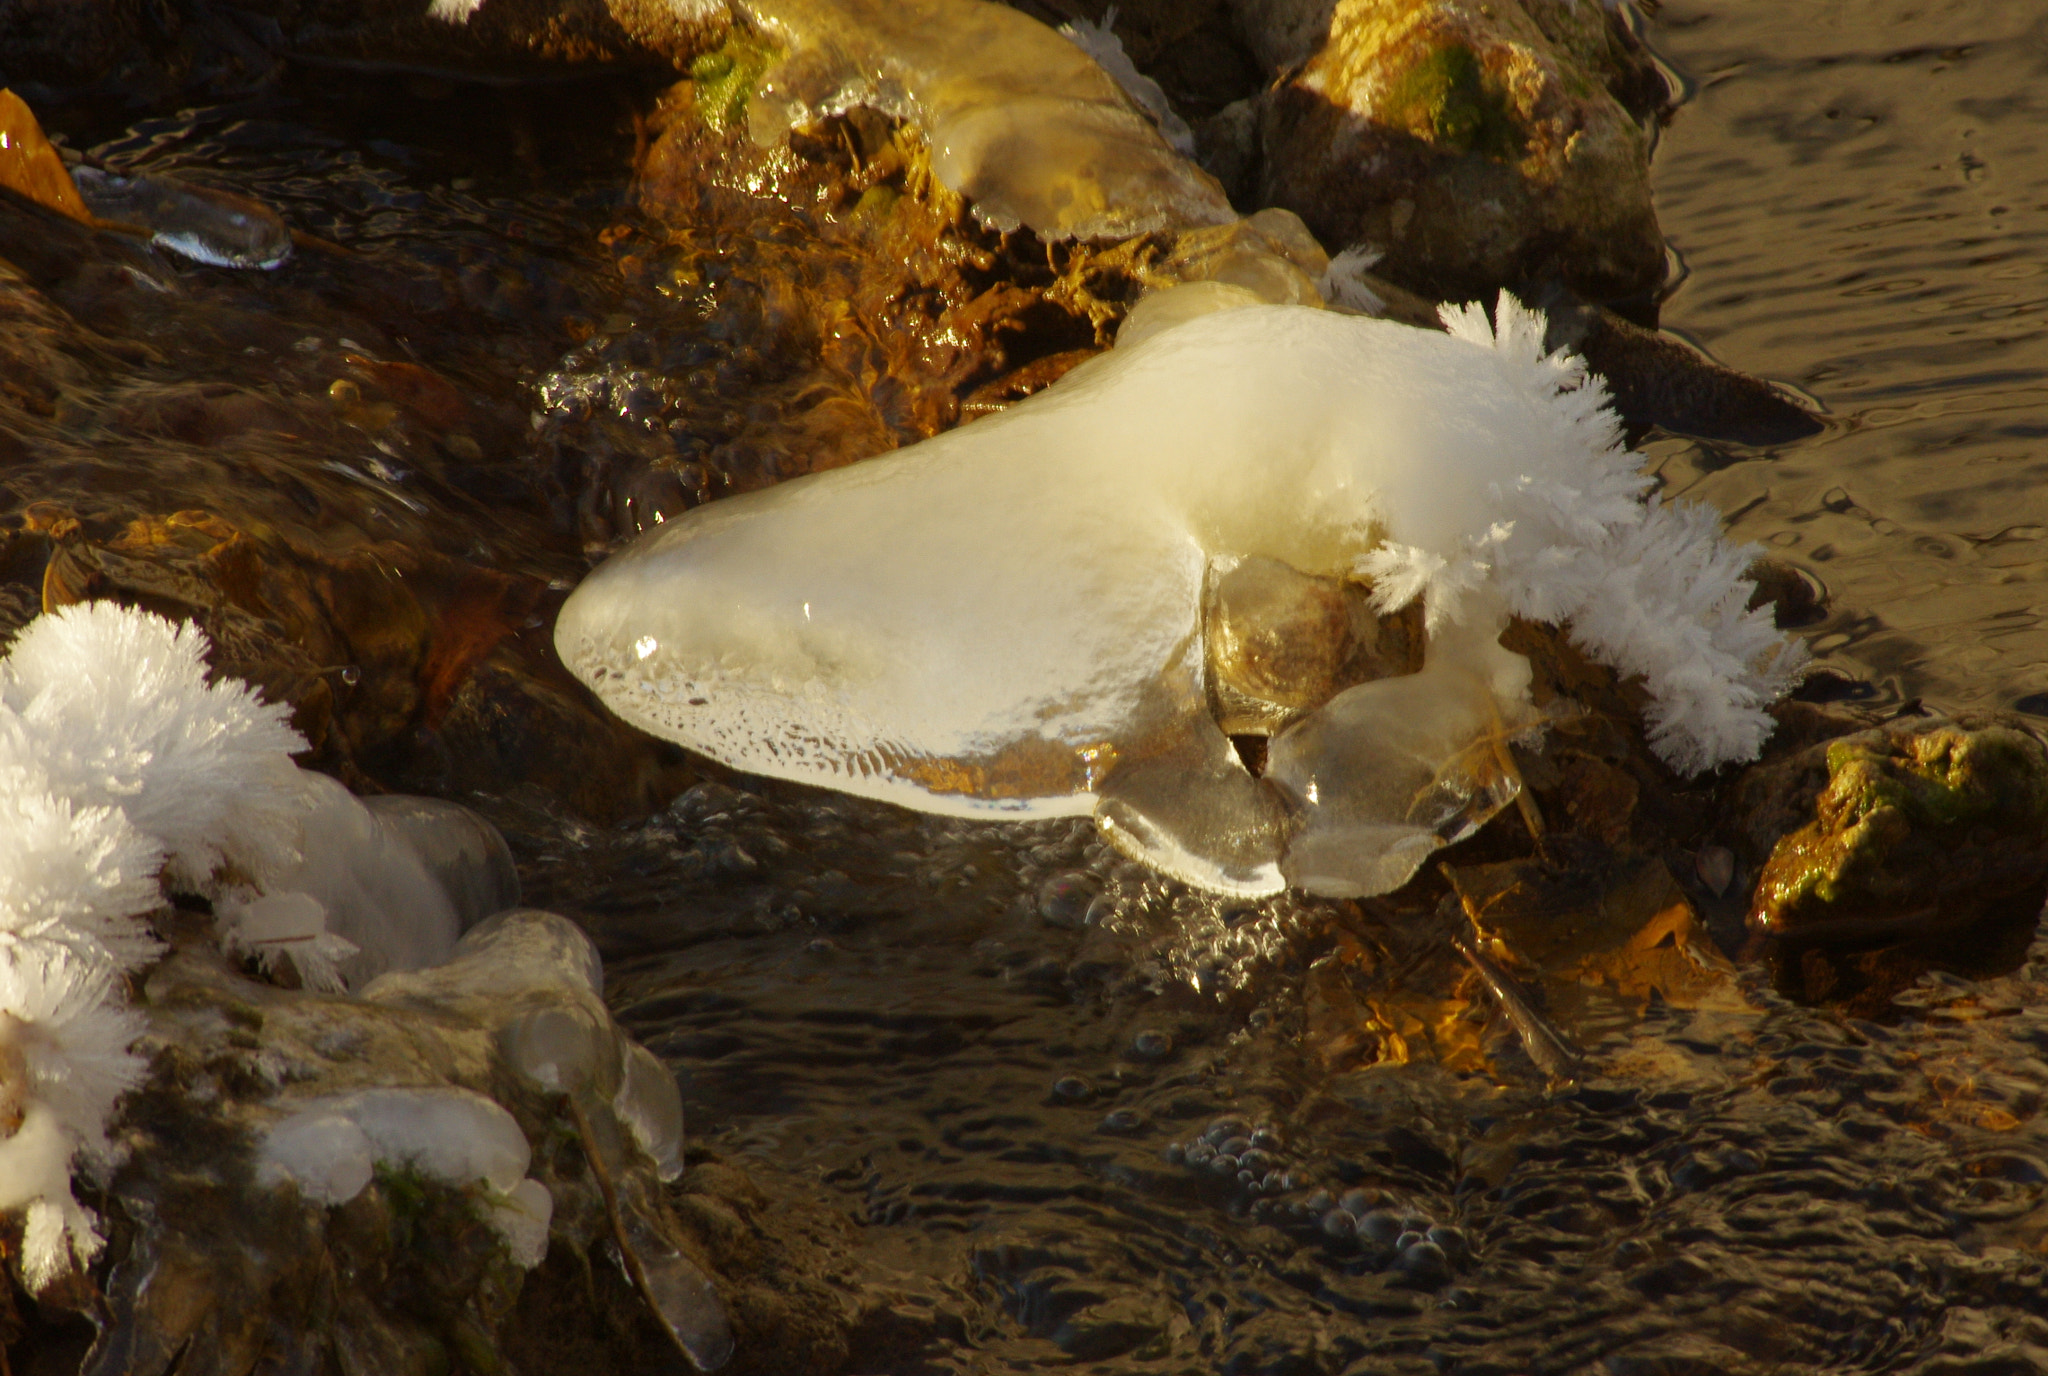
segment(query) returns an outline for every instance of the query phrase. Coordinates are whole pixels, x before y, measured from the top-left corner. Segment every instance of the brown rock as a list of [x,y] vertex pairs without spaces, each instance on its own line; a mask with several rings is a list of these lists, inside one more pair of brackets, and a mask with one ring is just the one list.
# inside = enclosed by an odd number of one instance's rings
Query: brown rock
[[1621,297],[1652,288],[1664,278],[1664,255],[1647,184],[1647,137],[1594,71],[1553,43],[1515,0],[1501,0],[1479,12],[1435,0],[1340,0],[1331,14],[1327,42],[1264,97],[1261,128],[1265,162],[1261,200],[1295,210],[1328,246],[1371,242],[1386,249],[1382,272],[1417,291],[1452,300],[1491,294],[1496,287],[1556,277],[1594,299]]

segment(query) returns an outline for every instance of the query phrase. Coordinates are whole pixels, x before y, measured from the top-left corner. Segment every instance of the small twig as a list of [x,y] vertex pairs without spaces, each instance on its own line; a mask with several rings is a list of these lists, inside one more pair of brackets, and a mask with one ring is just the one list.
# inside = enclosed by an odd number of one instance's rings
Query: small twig
[[610,1172],[604,1161],[589,1121],[573,1095],[563,1095],[569,1114],[576,1129],[605,1205],[607,1216],[630,1279],[639,1293],[682,1354],[696,1366],[696,1359],[683,1344],[680,1337],[665,1317],[641,1261],[628,1238],[623,1210]]

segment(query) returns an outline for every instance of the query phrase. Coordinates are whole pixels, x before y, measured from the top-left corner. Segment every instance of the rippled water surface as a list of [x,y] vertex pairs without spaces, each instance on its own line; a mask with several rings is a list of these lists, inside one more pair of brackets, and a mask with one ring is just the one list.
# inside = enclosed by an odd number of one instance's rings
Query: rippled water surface
[[[1439,930],[1325,904],[1224,905],[1152,879],[1072,824],[965,825],[787,787],[702,782],[653,820],[593,829],[516,801],[491,805],[521,853],[531,898],[584,920],[606,948],[615,1007],[682,1078],[694,1149],[748,1166],[773,1194],[826,1204],[854,1224],[864,1260],[849,1282],[880,1307],[860,1331],[859,1371],[1659,1373],[2048,1371],[2048,942],[2014,975],[1982,985],[1926,980],[1899,1023],[1879,1027],[1785,1004],[1754,970],[1703,1003],[1585,1026],[1595,1070],[1575,1089],[1546,1089],[1485,1001],[1422,999],[1366,1028],[1356,1010],[1396,1008],[1402,986],[1448,988],[1457,969]],[[1654,442],[1666,480],[1735,514],[1736,529],[1821,576],[1835,598],[1817,648],[1883,695],[1956,705],[2048,703],[2048,633],[2035,609],[2048,517],[2040,443],[2048,424],[2042,271],[2048,263],[2048,21],[2033,2],[1670,0],[1648,32],[1690,87],[1658,153],[1657,185],[1665,228],[1687,271],[1665,320],[1734,366],[1786,381],[1825,403],[1834,424],[1815,440],[1772,453]],[[622,148],[581,183],[532,181],[516,139],[546,142],[554,125],[475,95],[391,91],[393,105],[447,111],[438,142],[359,110],[348,137],[320,135],[332,114],[276,106],[180,115],[97,146],[110,165],[214,170],[421,289],[423,328],[462,334],[477,372],[540,380],[598,327],[630,355],[632,320],[608,322],[594,234],[616,215]],[[590,320],[540,338],[514,328],[539,316]]]
[[[1499,1025],[1472,1029],[1496,1073],[1455,1073],[1429,1060],[1360,1069],[1330,1045],[1322,971],[1336,910],[1226,910],[1154,884],[1102,851],[1085,829],[966,827],[788,791],[702,787],[646,828],[575,836],[529,832],[537,885],[555,884],[610,948],[618,1009],[683,1075],[698,1144],[825,1189],[860,1226],[901,1325],[874,1338],[866,1369],[1358,1372],[2048,1371],[2048,1180],[2047,945],[2016,975],[1985,986],[1928,982],[1904,1023],[1880,1028],[1786,1005],[1752,977],[1701,1010],[1659,1009],[1595,1047],[1598,1072],[1570,1092],[1541,1089]],[[1836,424],[1813,442],[1770,454],[1658,442],[1663,473],[1826,581],[1837,603],[1818,648],[1886,696],[2008,705],[2048,688],[2048,638],[2033,610],[2048,499],[2037,492],[2048,351],[2039,323],[2048,169],[2038,88],[2048,29],[2033,6],[1891,4],[1668,4],[1651,36],[1692,85],[1658,155],[1665,227],[1689,271],[1665,318],[1730,363],[1792,383],[1825,403]],[[1378,934],[1376,981],[1430,958],[1428,934]]]
[[1690,81],[1689,99],[1662,140],[1654,180],[1664,228],[1690,270],[1663,319],[1737,366],[1793,383],[1826,404],[1838,424],[1828,434],[1779,454],[1717,454],[1685,446],[1665,467],[1674,484],[1738,513],[1736,532],[1771,545],[1824,578],[1839,608],[1815,644],[1849,672],[1873,676],[1890,695],[1961,705],[2048,704],[2048,636],[2039,593],[2048,536],[2048,341],[2043,312],[2048,293],[2048,11],[2029,1],[1726,4],[1675,0],[1658,10],[1651,38]]

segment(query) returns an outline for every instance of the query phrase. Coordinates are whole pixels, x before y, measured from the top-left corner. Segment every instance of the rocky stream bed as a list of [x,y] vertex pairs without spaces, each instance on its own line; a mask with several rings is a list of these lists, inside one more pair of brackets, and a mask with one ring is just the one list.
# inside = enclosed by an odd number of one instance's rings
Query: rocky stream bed
[[[38,1373],[552,1371],[1470,1373],[2048,1370],[2048,945],[2048,744],[2015,670],[1987,698],[1910,659],[1867,570],[1832,586],[1815,529],[1887,530],[1855,497],[1786,497],[1877,421],[1824,412],[1785,347],[1718,359],[1658,324],[1701,300],[1658,220],[1661,175],[1697,210],[1703,156],[1667,170],[1704,78],[1657,55],[1721,13],[1531,0],[1217,0],[1123,5],[1112,32],[1172,108],[1164,119],[1052,27],[1110,21],[1068,0],[686,4],[683,0],[1,1],[0,334],[0,635],[67,607],[110,601],[201,627],[215,671],[289,707],[301,764],[355,790],[461,801],[508,842],[523,906],[471,931],[451,964],[325,993],[216,948],[212,899],[168,881],[151,923],[170,951],[127,980],[148,1070],[109,1125],[116,1151],[74,1182],[107,1242],[56,1279],[26,1269],[23,1219],[0,1222],[0,1369]],[[1768,541],[1755,602],[1822,653],[1756,762],[1682,778],[1645,736],[1645,692],[1539,621],[1510,624],[1545,723],[1487,758],[1520,793],[1392,894],[1235,899],[1191,888],[1124,856],[1088,820],[963,821],[738,773],[622,724],[555,657],[563,599],[608,553],[687,511],[983,422],[1105,351],[1145,293],[1186,286],[1435,325],[1435,303],[1517,291],[1610,382],[1622,422],[1668,488],[1720,500],[1743,536]],[[523,1158],[463,1185],[383,1157],[350,1194],[266,1166],[278,1125],[311,1110],[374,1128],[374,1094],[455,1095]],[[1307,629],[1227,665],[1247,683],[1307,649],[1349,666],[1350,632]],[[553,1201],[522,1255],[513,1181]],[[1934,499],[1907,537],[1964,542],[1940,522]],[[1263,769],[1264,732],[1234,737],[1248,769]],[[1998,440],[2036,442],[2037,404]]]

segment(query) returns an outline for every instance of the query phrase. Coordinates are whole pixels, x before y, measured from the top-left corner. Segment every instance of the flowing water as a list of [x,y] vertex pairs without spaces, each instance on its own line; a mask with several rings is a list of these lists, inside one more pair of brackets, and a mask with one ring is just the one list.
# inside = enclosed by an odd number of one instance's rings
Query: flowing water
[[[2048,1372],[2048,942],[2012,976],[1979,984],[1929,977],[1885,1027],[1787,1004],[1755,970],[1702,1006],[1607,1020],[1578,1087],[1547,1089],[1482,1003],[1442,1006],[1490,1064],[1334,1053],[1321,960],[1349,910],[1294,902],[1227,905],[1154,880],[1072,824],[969,825],[788,787],[708,781],[650,820],[593,828],[523,796],[492,805],[521,852],[530,898],[585,921],[607,951],[614,1007],[682,1079],[694,1151],[734,1161],[792,1200],[822,1201],[856,1227],[868,1317],[854,1358],[857,1371],[1680,1373],[1800,1371]],[[2031,5],[1899,0],[1671,0],[1647,27],[1687,93],[1657,153],[1659,210],[1686,274],[1664,318],[1728,363],[1803,388],[1831,413],[1826,434],[1777,452],[1659,439],[1650,448],[1668,485],[1734,512],[1736,530],[1818,574],[1835,600],[1815,647],[1867,697],[2030,707],[2048,699],[2048,633],[2034,607],[2048,514],[2035,444],[2048,427],[2044,301],[2048,24]],[[624,362],[656,375],[673,343],[710,380],[743,349],[702,299],[603,301],[605,256],[583,247],[621,208],[599,161],[586,183],[520,180],[535,154],[463,160],[563,125],[418,87],[386,89],[388,128],[354,105],[339,137],[334,105],[188,112],[101,145],[108,162],[226,164],[306,229],[365,248],[421,293],[416,348],[528,384]],[[1377,979],[1445,960],[1441,939],[1424,931],[1382,935]],[[657,390],[597,399],[627,416],[677,405]],[[587,396],[540,418],[543,441],[585,418]],[[592,319],[537,338],[489,321]],[[417,133],[421,101],[449,112],[437,141]],[[492,536],[508,559],[522,525]]]

